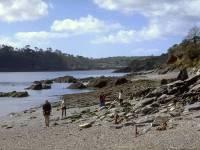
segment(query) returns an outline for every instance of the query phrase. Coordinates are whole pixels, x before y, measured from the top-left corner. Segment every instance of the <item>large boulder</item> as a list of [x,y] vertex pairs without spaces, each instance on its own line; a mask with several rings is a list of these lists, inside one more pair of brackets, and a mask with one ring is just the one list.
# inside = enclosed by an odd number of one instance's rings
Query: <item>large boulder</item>
[[34,84],[27,88],[25,89],[32,90],[38,90],[47,89],[51,89],[51,85],[47,84],[43,84],[40,82],[35,82]]
[[38,90],[42,90],[43,88],[42,84],[40,82],[38,83],[34,84],[27,88],[25,89]]
[[87,87],[82,83],[80,82],[75,82],[77,83],[73,83],[67,88],[72,89],[83,89]]
[[73,83],[77,82],[77,79],[72,76],[65,76],[63,77],[59,77],[54,79],[55,82],[60,83]]
[[24,91],[26,92],[14,92],[16,91],[12,92],[10,96],[13,97],[25,97],[29,96],[28,92]]
[[35,81],[32,83],[37,84],[46,84],[44,85],[48,84],[52,84],[53,82],[53,80],[43,80],[39,81]]
[[184,69],[181,69],[177,77],[177,80],[179,80],[183,81],[187,79],[188,79],[188,73],[186,68],[182,68]]
[[121,85],[127,83],[129,81],[125,78],[120,78],[116,79],[116,80],[114,84],[117,85]]
[[6,93],[0,92],[0,97],[25,97],[29,96],[28,92],[24,91],[25,92],[20,92],[14,91],[12,92],[8,92]]
[[165,85],[158,87],[148,94],[146,97],[158,97],[166,93],[167,93],[167,86]]
[[110,81],[109,78],[105,77],[98,77],[100,78],[96,78],[92,80],[88,83],[88,87],[101,88],[106,87]]
[[200,110],[200,102],[196,102],[198,103],[193,103],[195,104],[185,106],[185,111],[189,111]]

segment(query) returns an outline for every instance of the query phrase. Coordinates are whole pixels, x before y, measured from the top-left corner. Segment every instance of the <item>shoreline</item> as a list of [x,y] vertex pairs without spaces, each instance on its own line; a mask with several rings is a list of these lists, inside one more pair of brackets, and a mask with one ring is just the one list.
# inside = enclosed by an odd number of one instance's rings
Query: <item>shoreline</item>
[[[116,96],[119,89],[124,89],[125,103],[129,103],[133,106],[140,101],[131,99],[129,93],[137,93],[144,89],[159,87],[160,75],[157,76],[149,74],[145,81],[144,76],[137,76],[138,80],[133,80],[133,82],[113,87],[108,87],[94,91],[85,93],[73,94],[64,95],[64,99],[68,100],[67,117],[62,119],[60,109],[57,102],[53,103],[53,111],[51,116],[50,127],[46,128],[44,124],[44,120],[41,107],[29,109],[12,116],[8,116],[0,122],[0,146],[4,150],[19,150],[23,149],[32,150],[91,150],[95,149],[98,150],[137,150],[135,149],[144,150],[153,150],[168,149],[172,150],[177,149],[198,149],[200,136],[199,132],[200,130],[200,116],[198,111],[186,112],[184,111],[182,115],[173,114],[173,117],[166,113],[167,107],[161,104],[160,113],[145,115],[141,115],[129,121],[122,122],[124,123],[114,124],[113,117],[107,117],[113,114],[109,112],[117,108],[121,110],[121,106],[116,105],[113,109],[113,98]],[[152,126],[151,120],[161,113],[161,114],[171,118],[167,124],[167,129],[163,131],[158,131],[156,126]],[[111,92],[113,93],[106,98],[106,105],[108,109],[99,109],[98,102],[98,97],[100,92]],[[84,128],[80,127],[88,123],[92,125],[88,127]],[[135,125],[137,125],[138,135],[135,134]],[[156,81],[152,80],[151,76],[153,76]],[[123,109],[128,109],[124,105]],[[171,105],[167,106],[174,109]],[[106,115],[103,113],[109,113]]]

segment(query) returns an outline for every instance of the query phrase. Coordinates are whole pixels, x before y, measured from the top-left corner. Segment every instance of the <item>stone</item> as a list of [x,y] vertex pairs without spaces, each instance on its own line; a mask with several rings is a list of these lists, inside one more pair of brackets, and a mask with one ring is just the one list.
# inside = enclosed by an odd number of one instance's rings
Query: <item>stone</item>
[[143,107],[152,103],[155,101],[155,97],[151,98],[146,98],[142,100],[141,100],[140,104],[141,102],[141,107]]
[[43,88],[41,83],[36,83],[38,84],[34,84],[27,88],[25,89],[36,90],[42,90]]
[[81,128],[87,128],[92,127],[93,122],[88,122],[90,123],[85,123],[78,126]]
[[86,87],[83,83],[79,82],[75,82],[77,83],[73,83],[67,88],[72,89],[85,89]]
[[179,117],[181,114],[181,112],[177,111],[173,111],[169,113],[172,117]]
[[162,95],[157,99],[160,104],[164,104],[168,103],[174,99],[175,98],[177,97],[174,95],[170,95],[164,94]]
[[25,97],[29,96],[29,95],[27,91],[23,92],[13,92],[11,95],[11,97]]
[[153,113],[154,108],[153,108],[149,106],[148,106],[146,107],[145,107],[141,109],[141,113],[145,115],[150,114],[152,111]]
[[135,124],[135,122],[131,122],[133,121],[129,122],[131,121],[127,122],[126,122],[121,125],[126,126],[134,126]]
[[111,114],[107,114],[107,117],[113,118],[115,114],[116,113],[109,113]]
[[159,116],[155,117],[155,118],[152,124],[152,127],[158,126],[162,124],[162,123],[166,123],[169,119],[169,116]]
[[100,78],[96,78],[92,80],[88,83],[88,87],[102,88],[108,85],[109,81],[110,82],[108,78],[104,77],[98,77]]
[[120,129],[124,126],[122,125],[111,125],[110,128],[116,129]]
[[51,89],[51,85],[47,84],[42,84],[42,89]]
[[73,83],[77,82],[77,79],[71,76],[65,76],[63,77],[59,77],[54,79],[55,82],[60,83]]
[[135,122],[138,124],[148,123],[152,123],[154,121],[154,117],[153,116],[149,117],[151,116],[148,116],[141,118]]
[[182,69],[181,69],[177,77],[177,80],[185,81],[184,80],[188,79],[188,75],[187,70],[188,69],[184,68]]
[[198,103],[195,103],[191,105],[186,105],[185,107],[185,111],[191,111],[200,110],[200,102],[196,102]]
[[158,97],[162,95],[167,93],[167,85],[162,85],[164,86],[161,86],[155,89],[146,96],[147,98],[152,97]]
[[125,78],[120,78],[116,79],[116,80],[114,84],[117,86],[117,85],[121,85],[127,83],[129,81]]
[[198,84],[196,85],[190,89],[191,92],[195,91],[196,93],[198,91],[199,93],[200,89],[200,84]]

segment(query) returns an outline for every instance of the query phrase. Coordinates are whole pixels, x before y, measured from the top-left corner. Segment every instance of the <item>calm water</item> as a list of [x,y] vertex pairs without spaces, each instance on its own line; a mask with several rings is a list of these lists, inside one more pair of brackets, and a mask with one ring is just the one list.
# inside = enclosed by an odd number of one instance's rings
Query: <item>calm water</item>
[[[22,91],[26,88],[32,84],[32,82],[37,80],[52,79],[54,78],[68,75],[73,76],[76,78],[94,77],[101,76],[122,76],[123,74],[116,73],[112,73],[113,70],[94,70],[92,71],[73,71],[51,72],[4,72],[0,73],[0,92]],[[60,96],[64,94],[69,94],[76,93],[87,92],[87,90],[71,90],[66,88],[70,85],[67,83],[53,83],[51,89],[47,90],[35,91],[31,90],[27,90],[30,96],[25,98],[0,98],[0,116],[3,116],[8,114],[12,112],[17,112],[22,111],[29,108],[41,105],[44,101],[46,99],[50,100],[51,102],[59,100]]]

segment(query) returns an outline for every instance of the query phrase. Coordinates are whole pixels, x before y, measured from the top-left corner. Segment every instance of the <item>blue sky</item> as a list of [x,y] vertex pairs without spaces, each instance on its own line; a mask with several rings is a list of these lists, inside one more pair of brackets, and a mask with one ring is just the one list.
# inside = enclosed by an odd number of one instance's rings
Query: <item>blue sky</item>
[[54,49],[58,49],[70,54],[87,56],[88,57],[130,56],[158,55],[167,51],[170,46],[181,41],[187,33],[189,29],[195,26],[199,26],[200,20],[200,7],[200,0],[154,0],[150,1],[144,0],[2,0],[0,3],[0,24],[1,28],[0,33],[0,44],[6,44],[18,47],[22,47],[25,45],[30,45],[34,47],[44,48],[51,47]]

